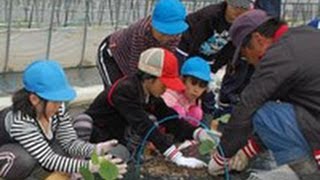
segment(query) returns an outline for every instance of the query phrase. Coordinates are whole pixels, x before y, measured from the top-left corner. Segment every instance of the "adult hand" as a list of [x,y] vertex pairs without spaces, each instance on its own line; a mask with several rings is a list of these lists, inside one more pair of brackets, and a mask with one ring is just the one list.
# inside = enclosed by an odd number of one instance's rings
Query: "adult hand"
[[230,163],[230,168],[233,170],[239,171],[243,171],[247,166],[248,164],[248,160],[249,160],[247,156],[241,148],[236,154],[236,155],[231,158]]
[[214,152],[208,166],[208,171],[211,175],[215,176],[219,175],[224,174],[226,169],[228,170],[229,163],[229,159],[222,157],[218,152]]
[[249,138],[247,144],[234,155],[230,161],[230,168],[233,170],[241,171],[245,169],[248,164],[249,159],[250,159],[260,152],[260,148],[258,144],[254,141],[256,140],[252,138]]

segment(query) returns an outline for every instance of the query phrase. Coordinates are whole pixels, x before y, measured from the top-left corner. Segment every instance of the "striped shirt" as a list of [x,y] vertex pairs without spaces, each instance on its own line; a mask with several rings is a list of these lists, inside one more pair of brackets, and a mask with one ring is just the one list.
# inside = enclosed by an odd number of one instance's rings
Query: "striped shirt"
[[8,112],[5,119],[5,127],[10,137],[19,143],[33,158],[37,160],[40,165],[46,169],[53,171],[59,171],[69,173],[79,172],[81,166],[88,167],[90,161],[74,158],[72,158],[60,155],[54,152],[51,146],[51,142],[57,141],[64,151],[72,157],[89,157],[95,147],[93,144],[87,143],[77,138],[76,133],[71,123],[70,116],[65,111],[64,105],[61,105],[57,114],[50,118],[50,126],[51,133],[44,133],[38,121],[28,116],[23,116],[20,112],[14,113],[11,111]]
[[112,55],[124,75],[129,75],[135,73],[137,69],[137,66],[140,54],[145,50],[152,47],[163,47],[168,49],[174,52],[176,48],[180,41],[180,37],[178,36],[165,44],[162,44],[152,36],[151,17],[148,17],[140,20],[134,24],[125,29],[120,30],[112,34],[111,35],[109,41],[109,47],[111,50]]

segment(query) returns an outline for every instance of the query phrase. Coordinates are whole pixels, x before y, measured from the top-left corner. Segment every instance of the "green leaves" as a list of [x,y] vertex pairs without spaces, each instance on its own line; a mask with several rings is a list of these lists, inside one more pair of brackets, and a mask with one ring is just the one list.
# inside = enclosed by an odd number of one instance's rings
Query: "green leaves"
[[208,140],[204,140],[206,141],[202,141],[198,149],[200,154],[203,155],[205,155],[209,153],[214,149],[215,145],[212,141]]
[[93,164],[98,165],[99,163],[99,157],[96,152],[97,151],[93,151],[92,156],[91,154],[91,159]]
[[[112,180],[116,179],[119,174],[118,167],[117,169],[116,165],[107,160],[102,156],[99,157],[95,150],[91,156],[91,160],[94,165],[99,165],[99,174],[101,177],[102,178],[106,180]],[[94,180],[95,178],[93,173],[91,172],[90,172],[89,168],[84,167],[80,167],[80,172],[82,176],[85,180]]]
[[118,169],[114,164],[106,160],[102,160],[100,164],[100,166],[99,173],[102,178],[108,180],[112,180],[116,179],[119,174]]
[[94,180],[94,176],[90,171],[88,168],[82,167],[80,168],[80,172],[82,176],[85,180]]

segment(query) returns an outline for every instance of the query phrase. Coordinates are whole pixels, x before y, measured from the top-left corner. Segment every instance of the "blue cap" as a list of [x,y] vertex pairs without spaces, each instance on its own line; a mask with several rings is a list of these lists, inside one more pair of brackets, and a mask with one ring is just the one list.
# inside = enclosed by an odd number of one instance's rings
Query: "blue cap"
[[204,81],[211,81],[210,73],[211,73],[209,64],[202,58],[200,57],[194,56],[196,57],[192,57],[186,60],[182,66],[181,70],[181,74],[184,75],[189,75],[197,78]]
[[320,29],[320,18],[315,18],[309,22],[308,25],[309,26],[313,27],[317,29]]
[[34,93],[44,99],[50,101],[69,101],[75,98],[76,94],[75,90],[71,87],[61,66],[57,62],[49,60],[39,60],[30,64],[25,70],[23,76],[23,84],[25,89],[30,92]]
[[155,6],[155,8],[152,15],[152,27],[158,31],[158,32],[169,35],[174,35],[183,33],[188,28],[188,24],[185,22],[186,16],[186,10],[183,4],[178,0],[159,0]]

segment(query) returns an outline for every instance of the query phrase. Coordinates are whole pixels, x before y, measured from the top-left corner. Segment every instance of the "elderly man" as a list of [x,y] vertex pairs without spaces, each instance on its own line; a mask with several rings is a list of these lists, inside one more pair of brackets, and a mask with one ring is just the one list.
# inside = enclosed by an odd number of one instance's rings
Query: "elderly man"
[[223,169],[224,166],[235,153],[246,144],[248,136],[253,133],[257,134],[267,148],[272,151],[278,165],[288,164],[291,169],[297,174],[300,179],[320,179],[319,171],[317,165],[320,165],[320,73],[320,63],[319,59],[320,55],[320,32],[310,27],[304,27],[290,28],[284,23],[276,19],[266,15],[265,11],[257,10],[252,10],[240,16],[233,24],[230,29],[230,33],[233,44],[237,47],[234,58],[238,58],[239,54],[246,57],[247,61],[255,66],[255,71],[248,85],[241,94],[239,102],[232,112],[230,122],[225,126],[221,142],[221,146],[224,152],[224,158],[221,152],[215,152],[209,166],[209,173],[216,174]]

